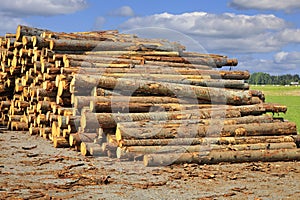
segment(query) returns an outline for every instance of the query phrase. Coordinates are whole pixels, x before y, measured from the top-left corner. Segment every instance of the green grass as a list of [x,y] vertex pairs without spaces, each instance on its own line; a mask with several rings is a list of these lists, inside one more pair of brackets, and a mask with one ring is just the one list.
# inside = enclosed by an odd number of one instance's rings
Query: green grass
[[272,86],[268,85],[264,86],[256,86],[252,85],[249,89],[260,90],[264,92],[266,98],[266,102],[278,103],[287,106],[288,110],[286,114],[279,114],[280,117],[283,117],[288,120],[297,123],[297,129],[299,134],[300,132],[300,87],[290,86],[289,87],[285,86]]

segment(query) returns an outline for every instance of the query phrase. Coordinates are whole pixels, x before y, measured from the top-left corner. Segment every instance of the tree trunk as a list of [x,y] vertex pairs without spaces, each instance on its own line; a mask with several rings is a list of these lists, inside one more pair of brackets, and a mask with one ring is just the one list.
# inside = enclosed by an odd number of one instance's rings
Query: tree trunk
[[261,161],[265,162],[288,161],[300,161],[300,149],[281,149],[277,150],[256,150],[234,151],[210,151],[198,153],[194,153],[164,154],[150,154],[144,156],[144,166],[163,166],[173,164],[193,163],[202,164],[215,164],[223,162],[237,163],[248,162],[257,162]]

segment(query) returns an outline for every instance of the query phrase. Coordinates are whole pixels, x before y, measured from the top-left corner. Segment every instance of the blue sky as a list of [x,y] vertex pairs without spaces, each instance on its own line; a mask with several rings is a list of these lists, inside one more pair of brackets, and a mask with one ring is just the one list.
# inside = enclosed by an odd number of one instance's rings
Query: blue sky
[[294,0],[216,0],[144,0],[112,0],[108,1],[98,0],[2,0],[0,6],[0,31],[1,35],[7,32],[15,32],[17,24],[24,24],[48,29],[63,32],[118,29],[120,32],[133,33],[143,37],[150,37],[165,38],[183,43],[188,50],[222,54],[238,58],[239,64],[236,69],[254,72],[260,71],[275,74],[300,74],[300,0]]

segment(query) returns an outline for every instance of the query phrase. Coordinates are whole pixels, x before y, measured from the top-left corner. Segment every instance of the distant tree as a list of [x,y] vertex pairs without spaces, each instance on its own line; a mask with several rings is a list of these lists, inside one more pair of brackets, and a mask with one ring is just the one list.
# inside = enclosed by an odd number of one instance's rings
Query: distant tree
[[250,84],[261,85],[273,84],[278,85],[287,85],[291,83],[292,82],[296,82],[300,81],[300,76],[297,74],[293,75],[289,74],[283,75],[274,76],[274,75],[271,76],[270,74],[261,72],[254,72],[256,73],[252,73],[248,81],[246,81]]

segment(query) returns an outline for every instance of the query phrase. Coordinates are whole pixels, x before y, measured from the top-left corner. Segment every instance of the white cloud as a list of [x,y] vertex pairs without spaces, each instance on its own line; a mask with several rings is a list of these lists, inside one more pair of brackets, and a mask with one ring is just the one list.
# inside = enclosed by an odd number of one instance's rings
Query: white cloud
[[247,70],[251,72],[265,72],[269,73],[273,75],[282,74],[300,74],[300,62],[299,55],[300,57],[300,52],[279,52],[274,55],[273,59],[260,59],[251,57],[241,58],[239,60],[239,64],[237,68],[237,69],[242,70]]
[[298,0],[233,0],[229,3],[229,7],[230,6],[237,9],[248,9],[267,10],[283,10],[287,12],[295,11],[300,9],[300,1]]
[[23,24],[26,25],[26,22],[20,18],[10,17],[6,16],[1,13],[0,14],[0,34],[1,36],[5,34],[6,33],[10,32],[11,33],[15,33],[16,29],[19,24]]
[[[142,28],[146,25],[150,27],[161,27],[175,30],[192,37],[205,47],[209,51],[223,50],[223,52],[236,53],[252,53],[278,51],[284,45],[289,42],[294,42],[299,40],[299,37],[289,37],[294,34],[296,30],[292,29],[286,33],[283,31],[291,25],[284,20],[273,15],[256,15],[252,16],[246,15],[239,15],[230,13],[218,14],[213,14],[202,12],[194,12],[192,13],[186,13],[175,15],[167,13],[157,14],[144,17],[135,17],[130,19],[121,25],[121,28],[126,29]],[[284,38],[290,38],[288,40]]]
[[286,43],[300,43],[300,29],[286,29],[282,30],[282,31],[278,33],[278,39]]
[[100,16],[101,17],[97,17],[95,21],[94,28],[95,29],[99,29],[97,30],[101,29],[104,24],[106,20],[105,18]]
[[300,68],[300,52],[287,52],[281,51],[274,55],[274,61],[279,64],[294,64],[299,66]]
[[131,17],[135,15],[135,14],[132,8],[128,6],[123,6],[119,8],[117,8],[117,9],[110,12],[109,15],[113,16],[122,17]]
[[87,4],[87,0],[2,0],[1,3],[0,12],[7,16],[17,17],[36,16],[36,15],[41,16],[48,16],[72,13],[82,9],[86,8]]

